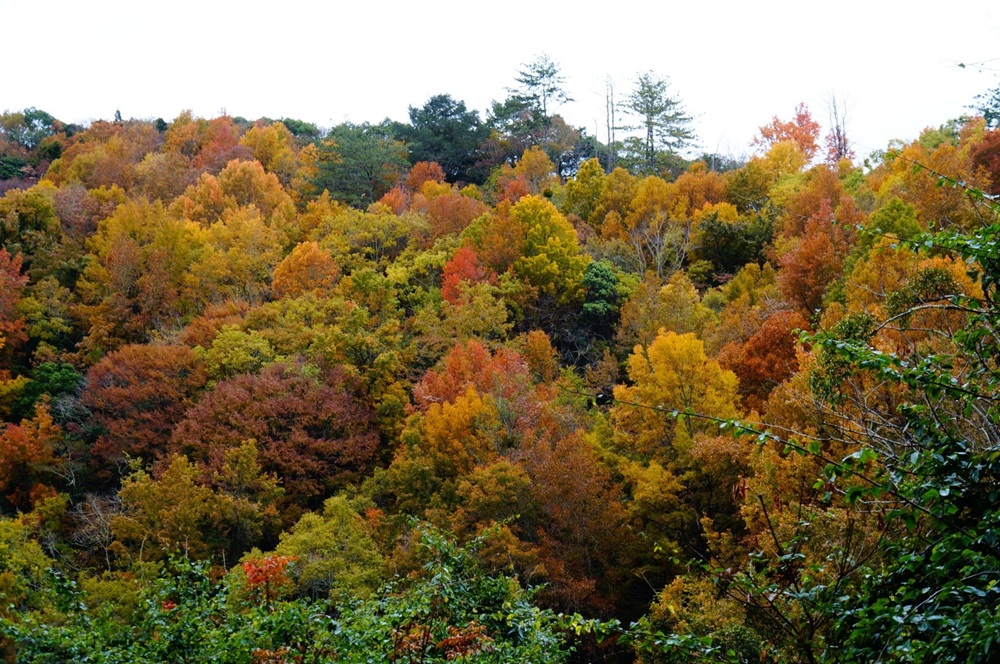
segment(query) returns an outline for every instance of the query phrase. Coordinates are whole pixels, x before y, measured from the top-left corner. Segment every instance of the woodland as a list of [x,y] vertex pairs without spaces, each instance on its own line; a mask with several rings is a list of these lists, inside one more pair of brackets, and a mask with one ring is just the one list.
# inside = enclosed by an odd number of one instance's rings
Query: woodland
[[172,120],[115,119],[72,126],[35,107],[0,114],[0,655],[8,662],[531,662],[1000,662],[1000,307],[1000,90],[983,95],[971,113],[861,159],[852,150],[843,111],[833,102],[825,128],[804,104],[762,126],[745,158],[693,154],[697,128],[663,77],[644,72],[609,110],[606,143],[570,126],[556,111],[568,98],[557,64],[543,57],[527,65],[484,117],[445,93],[409,109],[409,121],[317,126],[303,120],[180,115]]

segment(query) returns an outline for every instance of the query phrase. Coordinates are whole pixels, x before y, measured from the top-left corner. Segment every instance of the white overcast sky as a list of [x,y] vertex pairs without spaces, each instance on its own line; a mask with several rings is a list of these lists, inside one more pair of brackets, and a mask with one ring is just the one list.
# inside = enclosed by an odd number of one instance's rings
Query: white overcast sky
[[433,94],[448,93],[484,115],[492,100],[503,100],[520,67],[544,52],[561,65],[572,102],[557,109],[570,123],[605,141],[605,81],[612,76],[619,96],[625,95],[639,71],[649,70],[671,81],[670,92],[684,101],[704,151],[741,155],[758,128],[776,115],[788,119],[799,101],[807,102],[816,120],[825,121],[825,102],[832,92],[847,101],[849,134],[860,157],[894,139],[913,140],[921,130],[965,113],[974,96],[1000,83],[1000,3],[977,0],[962,2],[843,0],[837,3],[728,1],[702,2],[615,0],[604,2],[527,0],[425,2],[284,0],[272,3],[175,0],[154,3],[141,0],[0,0],[0,34],[5,63],[0,78],[0,111],[36,106],[69,123],[110,118],[119,109],[124,117],[174,119],[185,108],[205,118],[222,112],[246,117],[299,118],[326,127],[345,121],[407,120],[407,106],[420,106]]

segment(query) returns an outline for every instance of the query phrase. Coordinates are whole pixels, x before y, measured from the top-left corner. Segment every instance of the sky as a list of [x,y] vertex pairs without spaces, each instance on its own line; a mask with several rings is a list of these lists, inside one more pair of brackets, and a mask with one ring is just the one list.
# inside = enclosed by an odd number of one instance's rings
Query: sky
[[631,89],[640,71],[670,80],[669,94],[681,100],[694,121],[698,151],[745,157],[758,128],[776,116],[788,120],[802,101],[824,125],[831,94],[846,104],[848,133],[859,157],[886,147],[891,139],[914,140],[922,130],[969,112],[974,96],[1000,85],[1000,3],[977,0],[953,3],[842,0],[837,3],[728,1],[694,2],[622,0],[600,3],[507,0],[503,2],[286,1],[265,4],[216,0],[145,2],[141,0],[0,0],[0,24],[6,63],[0,81],[0,111],[37,107],[66,122],[84,123],[115,116],[171,120],[187,108],[197,116],[290,117],[328,127],[346,121],[408,120],[408,106],[421,107],[432,95],[446,93],[484,115],[493,100],[503,101],[519,70],[543,53],[559,64],[571,102],[554,109],[570,123],[605,141],[605,94],[609,77],[620,99]]

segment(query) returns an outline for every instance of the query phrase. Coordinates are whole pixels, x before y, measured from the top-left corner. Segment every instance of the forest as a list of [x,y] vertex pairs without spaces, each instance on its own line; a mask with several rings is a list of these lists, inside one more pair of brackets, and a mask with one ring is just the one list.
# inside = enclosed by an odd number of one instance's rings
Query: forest
[[544,57],[526,66],[484,117],[445,93],[409,109],[409,122],[345,123],[327,129],[293,118],[179,117],[65,123],[37,108],[0,114],[0,655],[8,662],[532,662],[1000,662],[1000,87],[969,114],[865,157],[855,156],[842,113],[825,129],[804,103],[765,123],[744,158],[692,154],[697,127],[663,77],[642,73],[609,115],[606,143],[569,124],[555,112],[566,96],[557,65]]

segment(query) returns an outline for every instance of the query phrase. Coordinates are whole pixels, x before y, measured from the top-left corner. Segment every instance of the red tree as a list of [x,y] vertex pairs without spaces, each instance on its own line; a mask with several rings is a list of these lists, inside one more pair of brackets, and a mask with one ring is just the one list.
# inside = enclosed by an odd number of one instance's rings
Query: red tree
[[720,365],[736,374],[740,384],[739,391],[746,408],[761,411],[772,389],[792,375],[799,368],[793,331],[810,329],[807,322],[798,312],[785,311],[774,314],[767,318],[759,329],[744,343],[733,342],[723,347],[718,358]]
[[489,270],[480,265],[477,255],[471,247],[465,246],[458,250],[452,258],[443,266],[443,276],[441,294],[446,301],[452,304],[458,304],[461,297],[458,285],[464,281],[475,283],[491,280]]
[[22,291],[28,280],[28,275],[20,275],[22,264],[22,258],[20,254],[11,257],[6,248],[0,247],[0,351],[6,349],[8,353],[26,340],[24,320],[18,314],[16,309]]
[[172,451],[185,454],[208,470],[222,468],[226,451],[251,438],[256,441],[262,470],[276,474],[282,482],[287,500],[300,505],[315,504],[354,475],[368,469],[375,455],[379,438],[371,423],[371,413],[348,393],[350,382],[339,367],[317,378],[300,366],[276,363],[264,368],[259,375],[243,374],[221,382],[196,405],[190,409],[173,434]]
[[157,460],[163,455],[173,428],[193,402],[196,392],[204,386],[208,376],[199,359],[190,348],[183,346],[158,346],[130,345],[107,355],[87,372],[87,386],[82,396],[82,403],[90,409],[101,433],[91,452],[102,469],[108,469],[128,455],[148,461]]
[[798,105],[795,110],[795,117],[789,121],[781,121],[776,115],[770,123],[759,128],[761,136],[754,139],[753,143],[768,148],[774,144],[786,141],[793,141],[799,148],[809,162],[814,158],[818,148],[817,140],[819,136],[820,125],[812,117],[804,102]]

